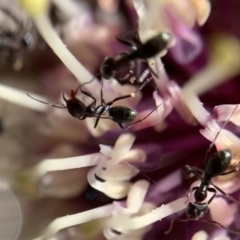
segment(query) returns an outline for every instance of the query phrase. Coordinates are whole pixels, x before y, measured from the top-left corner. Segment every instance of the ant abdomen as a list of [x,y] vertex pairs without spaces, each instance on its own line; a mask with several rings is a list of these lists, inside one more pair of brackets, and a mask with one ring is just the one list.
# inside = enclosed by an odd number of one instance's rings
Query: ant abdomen
[[139,47],[137,51],[134,52],[135,58],[146,59],[154,57],[162,51],[166,50],[167,46],[169,45],[172,40],[172,38],[170,34],[166,33],[161,33],[156,36],[150,39],[144,44],[140,47]]
[[109,114],[112,120],[113,121],[119,123],[125,123],[133,121],[137,116],[138,115],[136,111],[133,109],[125,107],[119,106],[114,106],[116,107],[112,107],[109,111]]
[[206,174],[211,176],[212,177],[218,176],[220,175],[228,169],[226,168],[228,168],[232,158],[232,153],[230,149],[224,149],[226,150],[222,150],[215,153],[209,160],[206,167]]
[[74,117],[76,118],[80,118],[84,116],[86,113],[86,107],[82,102],[75,98],[76,99],[71,99],[66,102],[67,106],[67,109],[70,114]]

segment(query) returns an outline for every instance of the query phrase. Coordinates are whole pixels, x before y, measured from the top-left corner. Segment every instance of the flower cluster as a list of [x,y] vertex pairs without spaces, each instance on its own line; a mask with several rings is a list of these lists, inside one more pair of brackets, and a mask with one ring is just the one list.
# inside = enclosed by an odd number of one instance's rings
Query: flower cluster
[[[11,77],[0,85],[0,98],[13,106],[20,106],[20,110],[14,108],[12,117],[0,126],[3,133],[2,158],[4,189],[11,188],[15,194],[7,194],[8,204],[0,202],[0,206],[9,210],[18,209],[18,214],[3,214],[16,224],[10,224],[14,229],[9,234],[0,228],[0,235],[10,238],[13,234],[20,239],[48,240],[109,239],[120,240],[163,239],[238,239],[240,235],[238,220],[240,200],[240,179],[238,171],[240,167],[239,113],[238,84],[234,79],[240,74],[240,41],[237,36],[225,30],[217,31],[213,28],[220,3],[207,0],[109,0],[85,1],[63,0],[17,0],[11,2],[19,18],[14,18],[5,7],[0,5],[1,12],[14,23],[9,25],[16,32],[16,23],[22,24],[28,21],[18,37],[23,41],[36,38],[36,30],[45,43],[40,51],[41,57],[33,58],[39,66],[37,73],[43,79],[32,86],[27,82],[24,86],[11,84]],[[3,44],[8,38],[14,43],[14,36],[4,32],[0,38]],[[45,67],[43,63],[50,56],[58,63]],[[24,150],[23,159],[17,163],[12,160],[21,155],[19,148]],[[20,139],[20,144],[5,139],[4,133],[14,139]],[[25,69],[23,58],[20,65],[14,69]],[[26,219],[19,234],[23,218]],[[16,52],[22,52],[19,44]],[[35,44],[31,50],[37,50]],[[59,90],[66,92],[59,95]]]

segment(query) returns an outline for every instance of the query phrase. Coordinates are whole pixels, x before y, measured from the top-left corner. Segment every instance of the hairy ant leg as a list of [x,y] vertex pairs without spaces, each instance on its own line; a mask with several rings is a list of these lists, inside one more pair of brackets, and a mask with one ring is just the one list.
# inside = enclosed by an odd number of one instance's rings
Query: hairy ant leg
[[214,184],[211,182],[211,186],[212,184],[216,190],[217,188],[217,192],[218,191],[222,194],[227,198],[232,201],[238,204],[239,205],[240,205],[239,201],[233,197],[234,196],[229,195],[222,190],[222,189],[218,187]]
[[62,104],[61,105],[63,106],[58,106],[52,103],[45,102],[35,98],[28,93],[27,92],[27,96],[28,96],[33,99],[37,101],[46,105],[47,105],[57,108],[66,108],[64,109],[68,108]]

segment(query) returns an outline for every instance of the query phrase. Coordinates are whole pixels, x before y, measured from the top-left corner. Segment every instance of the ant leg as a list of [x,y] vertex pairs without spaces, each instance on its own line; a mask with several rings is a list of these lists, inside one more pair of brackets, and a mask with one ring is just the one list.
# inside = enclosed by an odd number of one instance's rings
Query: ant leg
[[103,78],[101,78],[101,84],[100,95],[101,105],[105,104],[105,100],[103,98]]
[[99,112],[99,113],[96,120],[94,127],[95,128],[96,128],[101,117],[101,116],[103,113],[105,109],[103,107],[103,110]]
[[80,88],[81,91],[81,88],[85,85],[90,83],[93,82],[93,81],[96,77],[100,75],[101,74],[95,74],[97,75],[93,76],[93,78],[89,81],[79,85],[75,91],[75,94],[76,96]]
[[93,102],[90,104],[94,106],[96,105],[96,101],[97,101],[95,97],[93,97],[90,93],[86,92],[81,89],[79,90],[85,95],[91,98],[92,100],[93,98]]
[[[151,79],[148,79],[148,80],[143,83],[143,84],[139,86],[135,92],[130,94],[119,97],[118,97],[107,103],[106,104],[106,105],[111,106],[114,102],[124,99],[128,98],[135,97],[136,93],[144,87]],[[159,107],[158,105],[157,109]],[[153,112],[155,109],[152,111]]]
[[240,163],[239,161],[235,169],[231,170],[232,171],[225,172],[221,174],[220,175],[220,176],[225,175],[236,172],[237,171],[239,171],[240,167]]
[[225,227],[221,224],[215,221],[209,220],[205,220],[201,219],[200,221],[207,223],[211,223],[219,226],[226,230],[228,232],[234,235],[239,236],[240,236],[240,233],[229,229]]
[[149,113],[143,118],[141,119],[136,121],[129,125],[124,127],[125,126],[121,126],[121,128],[126,129],[134,125],[143,121],[149,117],[154,111],[156,111],[157,108],[161,106],[162,105],[159,105]]
[[220,175],[220,176],[227,175],[231,173],[233,173],[239,170],[240,169],[235,169],[221,174]]
[[196,167],[191,167],[193,166],[186,165],[185,167],[189,172],[194,174],[196,176],[201,179],[201,174],[205,173],[204,172],[203,170]]
[[187,222],[193,220],[191,219],[173,219],[171,222],[169,229],[166,231],[165,230],[165,234],[169,234],[171,231],[173,227],[174,222]]
[[211,185],[214,186],[215,189],[221,193],[227,198],[232,201],[238,204],[240,204],[239,201],[238,201],[233,197],[224,192],[224,191],[211,182]]
[[214,198],[215,198],[217,193],[216,189],[212,188],[208,188],[207,191],[209,192],[213,192],[214,193],[212,197],[211,197],[207,203],[208,204],[210,204]]
[[28,96],[33,99],[39,102],[53,107],[58,108],[68,108],[62,104],[61,105],[63,106],[58,106],[51,103],[48,103],[40,100],[33,97],[28,93],[27,94]]
[[124,129],[124,126],[120,123],[117,124],[121,127],[120,128]]
[[146,60],[148,67],[151,73],[157,78],[159,77],[153,70],[148,61]]
[[214,145],[216,140],[220,133],[223,128],[225,128],[225,127],[230,120],[233,115],[237,109],[239,105],[236,105],[236,106],[231,114],[227,120],[222,126],[217,133],[211,144],[210,144],[208,149],[206,153],[205,160],[205,166],[207,166],[208,160],[208,156],[210,152],[210,151]]

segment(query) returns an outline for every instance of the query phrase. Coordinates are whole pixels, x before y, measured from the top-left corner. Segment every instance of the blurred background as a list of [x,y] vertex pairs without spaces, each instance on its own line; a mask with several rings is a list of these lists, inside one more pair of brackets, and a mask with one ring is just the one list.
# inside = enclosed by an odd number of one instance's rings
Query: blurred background
[[[84,122],[74,119],[65,112],[61,115],[57,115],[54,108],[49,107],[47,111],[39,112],[28,109],[0,98],[0,227],[0,240],[23,240],[35,238],[42,232],[51,221],[57,217],[80,212],[112,202],[109,198],[89,187],[86,178],[87,169],[80,169],[57,172],[51,172],[35,182],[31,175],[24,176],[20,174],[45,158],[59,158],[76,156],[99,151],[98,145],[103,142],[112,145],[122,130],[118,130],[98,138],[91,136]],[[26,92],[37,93],[46,97],[49,102],[58,103],[62,93],[78,87],[78,82],[47,45],[38,33],[29,17],[13,0],[0,0],[0,83]],[[138,25],[137,16],[130,0],[52,0],[49,16],[55,29],[74,56],[93,74],[97,73],[102,62],[106,56],[113,56],[126,48],[115,40],[115,36],[132,29],[136,29]],[[201,166],[200,161],[204,156],[209,142],[198,133],[200,126],[188,126],[174,110],[167,118],[168,129],[158,132],[151,128],[135,132],[137,137],[136,144],[145,146],[152,145],[155,149],[150,159],[158,158],[162,154],[167,154],[164,159],[153,163],[148,171],[140,170],[154,181],[158,181],[175,171],[190,163]],[[192,76],[207,63],[209,50],[207,42],[210,35],[215,32],[223,31],[240,39],[240,30],[238,26],[240,9],[240,2],[236,0],[211,0],[212,10],[207,23],[201,28],[195,27],[203,42],[204,48],[198,57],[188,64],[179,63],[171,51],[163,59],[164,65],[169,76],[181,86]],[[201,99],[208,109],[212,109],[216,105],[239,102],[239,81],[238,77],[202,96]],[[140,109],[147,105],[151,98],[153,87],[152,84],[143,90],[144,99],[140,104]],[[177,188],[173,195],[168,199],[176,199],[190,186],[187,180],[183,177],[182,186]],[[69,233],[57,239],[84,239]],[[239,134],[239,128],[235,126],[234,132]],[[175,153],[174,160],[171,153]],[[164,161],[170,161],[167,165]],[[145,176],[139,175],[139,179]]]

